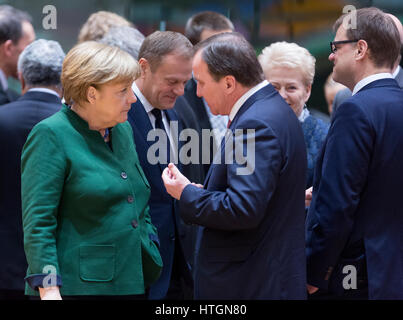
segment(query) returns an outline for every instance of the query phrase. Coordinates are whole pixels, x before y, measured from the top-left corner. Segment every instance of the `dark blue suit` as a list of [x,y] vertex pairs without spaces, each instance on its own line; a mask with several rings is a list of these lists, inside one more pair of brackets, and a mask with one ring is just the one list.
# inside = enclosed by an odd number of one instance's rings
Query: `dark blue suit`
[[[313,189],[313,198],[308,213],[306,225],[308,283],[328,291],[328,295],[345,298],[395,299],[403,299],[403,216],[402,195],[403,173],[403,92],[394,79],[381,79],[368,84],[352,97],[345,101],[336,111],[323,147],[317,161]],[[357,272],[357,289],[344,290],[343,279],[352,273],[346,269],[343,274],[343,268],[348,265],[354,266]]]
[[[147,141],[147,133],[153,129],[148,116],[141,102],[137,98],[137,102],[133,104],[128,114],[128,120],[132,127],[133,131],[136,148],[142,168],[151,187],[151,194],[149,203],[152,222],[157,228],[160,244],[160,252],[163,262],[163,268],[160,278],[150,287],[149,299],[162,299],[166,296],[170,283],[173,265],[175,256],[176,262],[178,267],[190,286],[192,285],[190,266],[184,257],[183,250],[187,242],[192,240],[187,238],[186,227],[180,219],[176,202],[166,191],[161,177],[163,169],[168,165],[164,164],[150,164],[147,158],[147,151],[154,143],[154,141]],[[169,121],[178,121],[179,134],[181,130],[176,112],[171,109],[166,111],[166,115]],[[179,142],[179,150],[181,146],[181,142]]]
[[33,127],[40,121],[50,116],[61,109],[62,106],[60,98],[48,93],[36,92],[28,92],[16,101],[0,107],[0,144],[3,151],[0,160],[0,267],[0,290],[19,290],[23,291],[25,287],[24,279],[27,269],[27,265],[23,245],[23,236],[21,206],[21,174],[20,165],[21,151],[28,135]]
[[[237,169],[245,167],[234,160],[233,164],[224,164],[225,147],[230,139],[221,144],[221,164],[212,164],[205,181],[204,190],[188,184],[183,191],[179,205],[187,209],[180,214],[186,222],[201,225],[197,252],[195,276],[195,299],[304,299],[306,295],[306,282],[304,240],[304,201],[307,159],[303,134],[300,124],[291,108],[287,105],[272,85],[268,84],[253,95],[244,103],[231,123],[230,129],[255,129],[255,154],[248,154],[248,161],[254,161],[255,165],[253,172],[248,175],[240,175]],[[241,145],[245,147],[246,139],[241,138]]]

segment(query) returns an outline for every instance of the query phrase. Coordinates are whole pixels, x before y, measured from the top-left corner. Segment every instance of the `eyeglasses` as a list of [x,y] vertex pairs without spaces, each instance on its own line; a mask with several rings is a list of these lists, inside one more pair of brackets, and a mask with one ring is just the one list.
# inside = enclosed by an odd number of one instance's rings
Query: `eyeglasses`
[[334,41],[330,42],[330,47],[331,53],[335,54],[337,50],[337,49],[336,45],[341,44],[352,43],[360,41],[358,39],[356,40],[350,40]]

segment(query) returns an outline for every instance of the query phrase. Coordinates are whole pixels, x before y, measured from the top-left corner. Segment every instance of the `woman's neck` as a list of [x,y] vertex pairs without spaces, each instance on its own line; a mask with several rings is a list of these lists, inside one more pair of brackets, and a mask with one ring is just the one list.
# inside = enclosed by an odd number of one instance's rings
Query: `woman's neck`
[[[89,113],[88,108],[81,106],[77,104],[73,104],[71,107],[72,112],[73,111],[84,120],[87,122],[90,130],[98,131],[105,140],[104,135],[105,137],[106,127],[102,125],[96,123]],[[106,138],[109,140],[109,137]]]

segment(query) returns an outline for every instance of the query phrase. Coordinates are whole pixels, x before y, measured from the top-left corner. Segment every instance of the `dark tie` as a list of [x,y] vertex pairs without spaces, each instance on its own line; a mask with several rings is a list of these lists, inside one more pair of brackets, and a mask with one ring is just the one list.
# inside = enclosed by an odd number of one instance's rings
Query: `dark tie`
[[156,128],[164,130],[164,132],[166,133],[167,141],[166,139],[167,143],[166,149],[167,151],[167,165],[170,161],[170,144],[169,135],[163,123],[162,118],[162,112],[160,109],[154,108],[151,112],[155,117],[156,118],[155,127]]

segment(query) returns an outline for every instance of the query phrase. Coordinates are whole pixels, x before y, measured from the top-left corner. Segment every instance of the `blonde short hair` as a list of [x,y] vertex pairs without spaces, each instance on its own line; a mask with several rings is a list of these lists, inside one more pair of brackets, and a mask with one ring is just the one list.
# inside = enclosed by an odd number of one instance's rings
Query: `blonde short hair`
[[107,45],[91,41],[87,41],[75,46],[69,51],[64,60],[62,68],[61,80],[64,91],[64,97],[67,104],[78,103],[87,101],[87,91],[90,86],[97,86],[108,83],[128,83],[133,81],[140,76],[140,68],[138,62],[129,54],[116,47],[112,47]]
[[111,12],[105,11],[98,11],[98,12],[91,14],[85,23],[80,30],[78,38],[78,43],[81,43],[85,41],[96,41],[101,39],[108,32],[111,27],[119,27],[123,26],[134,27],[134,25],[123,17]]
[[315,73],[315,65],[316,59],[310,54],[308,50],[294,43],[290,43],[282,41],[274,43],[263,49],[261,54],[259,55],[258,59],[266,76],[272,69],[278,67],[285,67],[299,70],[301,72],[306,86],[312,85]]

